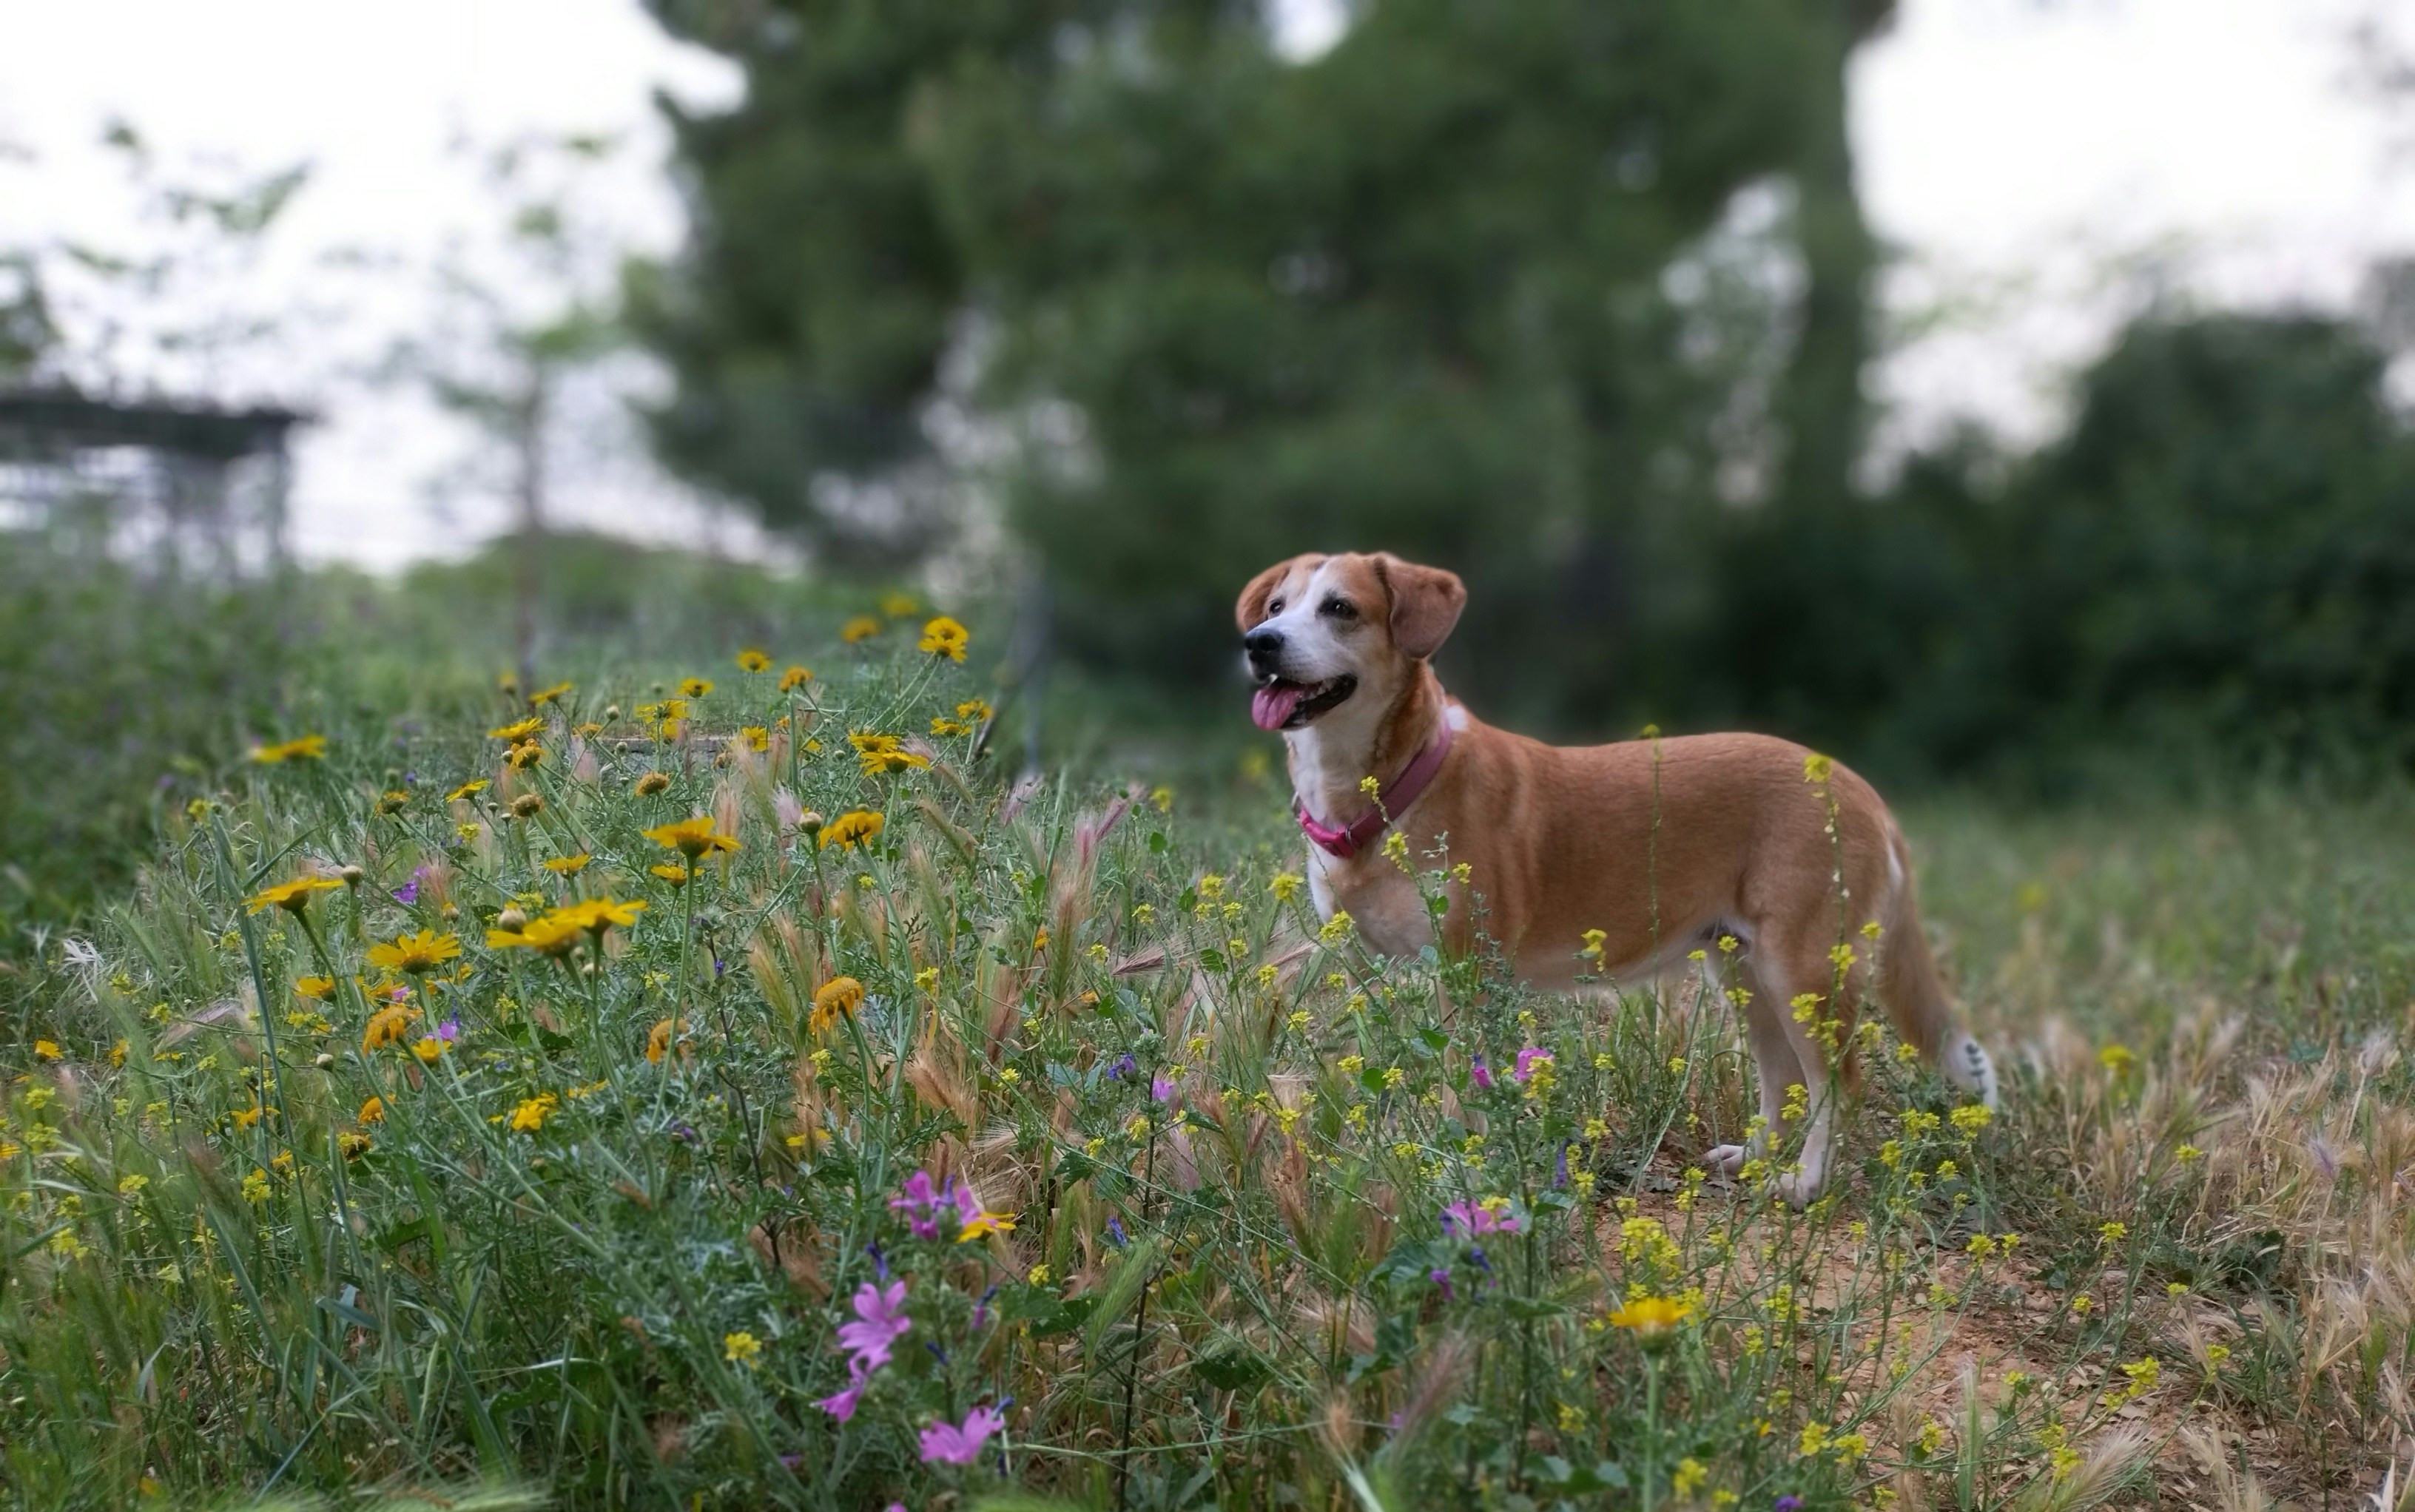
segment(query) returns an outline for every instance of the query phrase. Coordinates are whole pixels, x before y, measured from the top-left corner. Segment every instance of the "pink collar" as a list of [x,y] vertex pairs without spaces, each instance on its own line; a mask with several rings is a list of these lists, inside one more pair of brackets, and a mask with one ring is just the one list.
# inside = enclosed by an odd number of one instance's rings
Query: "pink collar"
[[1314,819],[1296,796],[1293,812],[1301,829],[1313,844],[1337,858],[1349,859],[1374,840],[1388,826],[1387,815],[1398,817],[1422,793],[1441,769],[1452,742],[1452,727],[1447,708],[1434,740],[1417,756],[1399,776],[1381,789],[1376,804],[1347,827],[1330,827]]

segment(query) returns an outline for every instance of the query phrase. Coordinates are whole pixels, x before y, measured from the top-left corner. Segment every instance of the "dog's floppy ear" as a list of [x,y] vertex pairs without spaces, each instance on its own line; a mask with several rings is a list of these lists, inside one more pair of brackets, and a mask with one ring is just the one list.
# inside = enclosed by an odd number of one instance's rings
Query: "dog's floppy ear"
[[1239,629],[1245,633],[1254,628],[1267,618],[1267,606],[1273,592],[1288,574],[1297,558],[1268,567],[1251,580],[1241,592],[1236,606],[1236,616]]
[[1389,627],[1395,643],[1404,653],[1418,660],[1432,656],[1448,637],[1463,609],[1467,595],[1461,578],[1448,571],[1410,563],[1388,553],[1378,553],[1374,560],[1390,597]]

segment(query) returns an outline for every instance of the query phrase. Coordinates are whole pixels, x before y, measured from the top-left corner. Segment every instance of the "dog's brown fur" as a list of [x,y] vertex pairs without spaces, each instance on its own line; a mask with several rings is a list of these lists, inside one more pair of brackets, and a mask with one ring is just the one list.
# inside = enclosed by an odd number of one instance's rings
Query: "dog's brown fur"
[[[1316,819],[1340,827],[1368,811],[1361,777],[1390,781],[1452,720],[1454,743],[1432,783],[1392,819],[1419,859],[1447,844],[1449,862],[1469,867],[1441,930],[1447,948],[1470,950],[1480,922],[1523,980],[1544,987],[1570,987],[1582,974],[1633,980],[1667,970],[1698,948],[1717,966],[1721,934],[1742,942],[1732,962],[1768,1129],[1778,1130],[1788,1087],[1802,1085],[1809,1106],[1802,1160],[1780,1183],[1792,1201],[1808,1201],[1824,1181],[1840,1068],[1791,1007],[1803,993],[1819,995],[1818,1019],[1844,1019],[1849,1047],[1852,1005],[1873,993],[1905,1039],[1961,1085],[1994,1100],[1993,1073],[1983,1050],[1960,1029],[1921,933],[1906,845],[1886,806],[1867,782],[1838,764],[1811,781],[1804,747],[1758,734],[1718,734],[1559,748],[1484,725],[1445,694],[1428,661],[1454,625],[1465,595],[1457,576],[1386,555],[1310,555],[1267,568],[1240,594],[1236,616],[1244,633],[1275,624],[1318,642],[1301,654],[1320,680],[1341,667],[1358,680],[1357,693],[1287,740],[1296,795]],[[1345,909],[1372,949],[1409,956],[1434,937],[1414,881],[1374,844],[1345,859],[1308,847],[1312,886],[1321,915]],[[1604,932],[1599,966],[1580,955],[1586,930]],[[1854,952],[1840,986],[1831,952],[1841,944]],[[1741,1146],[1711,1153],[1732,1171],[1747,1158]]]

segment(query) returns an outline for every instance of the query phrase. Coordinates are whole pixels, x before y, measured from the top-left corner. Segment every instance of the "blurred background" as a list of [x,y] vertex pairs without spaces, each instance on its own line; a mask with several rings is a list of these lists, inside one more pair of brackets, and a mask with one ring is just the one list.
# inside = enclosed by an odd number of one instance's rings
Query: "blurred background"
[[1015,759],[1250,771],[1229,605],[1250,572],[1296,549],[1386,548],[1457,570],[1474,596],[1442,670],[1480,714],[1563,739],[1748,725],[1807,740],[1898,786],[2051,805],[2124,792],[2400,782],[2415,745],[2415,6],[2397,0],[513,0],[509,5],[83,0],[9,8],[0,64],[0,921],[19,949],[124,882],[155,813],[330,697],[389,712],[610,667],[649,674],[759,642],[784,660],[829,644],[839,621],[901,591],[963,615],[1009,689]]

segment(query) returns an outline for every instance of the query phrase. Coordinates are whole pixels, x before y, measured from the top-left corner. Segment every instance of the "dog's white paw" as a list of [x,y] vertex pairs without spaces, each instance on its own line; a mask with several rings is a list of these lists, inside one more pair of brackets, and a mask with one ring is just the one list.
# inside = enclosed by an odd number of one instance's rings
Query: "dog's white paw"
[[1779,1175],[1776,1187],[1781,1199],[1791,1206],[1798,1210],[1806,1207],[1819,1197],[1824,1186],[1823,1174],[1799,1171]]
[[1745,1145],[1734,1144],[1723,1144],[1712,1147],[1704,1152],[1703,1159],[1722,1175],[1731,1177],[1736,1176],[1750,1156]]
[[1939,1058],[1940,1070],[1947,1081],[1964,1091],[1977,1094],[1988,1108],[1995,1109],[2001,1106],[1998,1077],[1990,1056],[1981,1044],[1966,1031],[1961,1031],[1947,1044]]

